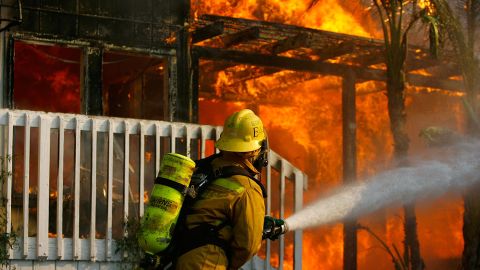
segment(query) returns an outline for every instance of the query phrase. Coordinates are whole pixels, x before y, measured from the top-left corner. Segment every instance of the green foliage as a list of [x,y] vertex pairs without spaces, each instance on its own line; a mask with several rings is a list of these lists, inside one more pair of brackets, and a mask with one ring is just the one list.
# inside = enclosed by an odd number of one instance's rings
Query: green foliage
[[435,8],[435,15],[438,19],[441,27],[441,31],[445,33],[453,46],[453,48],[457,54],[458,60],[461,62],[466,61],[466,58],[468,58],[469,51],[467,39],[461,24],[459,20],[450,7],[446,0],[431,0]]
[[426,12],[422,15],[422,19],[424,23],[425,23],[429,30],[430,55],[435,58],[438,58],[440,43],[440,23],[437,17],[430,15]]
[[144,254],[138,243],[137,236],[138,229],[139,231],[140,223],[139,218],[128,218],[124,223],[124,231],[125,233],[123,238],[117,241],[117,247],[114,253],[118,253],[122,254],[122,262],[133,268],[137,267]]
[[[16,232],[7,232],[7,223],[6,208],[7,200],[2,192],[0,195],[0,266],[3,268],[9,268],[10,264],[9,254],[9,250],[14,247],[17,237]],[[11,157],[0,157],[0,185],[2,188],[2,190],[5,190],[4,186],[7,179],[11,174],[6,168],[7,162],[11,161]]]
[[[17,236],[15,233],[6,233],[4,232],[0,234],[0,266],[2,267],[9,268],[10,264],[9,253],[9,249],[13,248],[15,244]],[[1,219],[0,224],[3,228],[5,226],[5,222],[2,216],[2,221]]]
[[466,1],[458,1],[463,7],[459,17],[450,6],[449,0],[431,0],[435,7],[436,16],[439,18],[441,29],[449,40],[455,54],[455,59],[462,71],[466,93],[464,100],[465,109],[469,118],[469,132],[478,131],[480,128],[478,117],[480,106],[477,100],[476,96],[480,91],[478,75],[480,72],[479,62],[475,56],[476,46],[476,38],[475,34],[477,30],[480,19],[480,1],[476,0]]

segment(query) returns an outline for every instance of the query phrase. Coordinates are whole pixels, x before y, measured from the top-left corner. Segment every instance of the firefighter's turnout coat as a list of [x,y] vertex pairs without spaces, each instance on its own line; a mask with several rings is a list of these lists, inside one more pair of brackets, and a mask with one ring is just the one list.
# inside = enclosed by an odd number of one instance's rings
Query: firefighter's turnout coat
[[[195,203],[186,218],[186,225],[188,229],[207,223],[215,226],[220,225],[219,238],[225,240],[228,245],[226,249],[214,244],[207,244],[189,251],[178,258],[176,264],[176,269],[182,270],[205,269],[214,269],[218,270],[227,269],[238,269],[255,255],[261,247],[263,224],[265,213],[264,199],[261,184],[246,176],[240,175],[235,175],[225,178],[218,178],[212,182]],[[239,166],[255,175],[260,174],[251,163],[236,156],[227,155],[213,160],[211,164],[214,170],[229,166]],[[226,224],[225,227],[219,224]]]

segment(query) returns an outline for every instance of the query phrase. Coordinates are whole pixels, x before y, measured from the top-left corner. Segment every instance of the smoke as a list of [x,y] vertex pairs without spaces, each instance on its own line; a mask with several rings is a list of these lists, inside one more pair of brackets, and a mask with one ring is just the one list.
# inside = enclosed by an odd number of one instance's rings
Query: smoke
[[475,183],[480,181],[480,140],[459,143],[455,145],[433,150],[429,155],[436,157],[430,160],[417,158],[415,162],[411,161],[413,165],[382,172],[375,176],[360,182],[339,188],[330,196],[322,198],[291,216],[286,221],[290,230],[301,229],[335,223],[344,220],[361,216],[396,203],[408,203],[416,200],[436,198],[449,191],[459,191]]

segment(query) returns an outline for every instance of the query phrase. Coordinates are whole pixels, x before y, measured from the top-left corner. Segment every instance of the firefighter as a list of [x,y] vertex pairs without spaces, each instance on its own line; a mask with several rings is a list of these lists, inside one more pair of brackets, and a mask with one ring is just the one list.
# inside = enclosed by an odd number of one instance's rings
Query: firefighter
[[215,145],[220,151],[220,155],[211,161],[211,165],[214,172],[220,172],[224,169],[231,168],[238,169],[239,173],[224,177],[216,178],[201,195],[198,201],[194,203],[186,217],[186,226],[188,230],[182,237],[182,252],[176,261],[176,269],[188,270],[193,269],[238,269],[255,255],[261,246],[265,212],[264,198],[266,194],[265,189],[258,179],[262,168],[267,165],[267,158],[268,148],[267,137],[261,119],[250,110],[244,109],[230,115],[225,122],[223,132]]

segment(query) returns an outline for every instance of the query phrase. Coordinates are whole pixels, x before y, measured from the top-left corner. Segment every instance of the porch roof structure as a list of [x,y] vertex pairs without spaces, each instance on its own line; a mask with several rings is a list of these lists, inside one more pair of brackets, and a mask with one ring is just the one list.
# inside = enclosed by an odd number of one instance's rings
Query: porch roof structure
[[[238,80],[247,80],[273,74],[282,70],[290,70],[311,73],[310,79],[320,76],[328,75],[344,77],[347,73],[353,71],[357,82],[370,81],[386,81],[386,71],[383,40],[379,40],[283,24],[213,15],[201,15],[192,25],[191,39],[193,63],[199,59],[211,61],[202,61],[201,68],[205,76],[242,64],[253,66],[244,73],[238,76]],[[459,79],[461,70],[452,62],[453,56],[450,52],[443,52],[439,60],[431,57],[428,48],[410,46],[408,50],[406,81],[413,86],[435,88],[450,91],[462,91],[463,83]],[[201,97],[216,98],[215,94],[202,89],[199,93]],[[251,100],[251,97],[236,95],[236,101]]]

